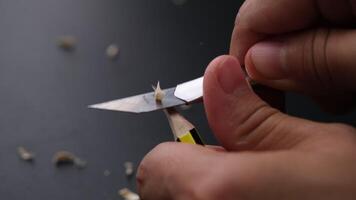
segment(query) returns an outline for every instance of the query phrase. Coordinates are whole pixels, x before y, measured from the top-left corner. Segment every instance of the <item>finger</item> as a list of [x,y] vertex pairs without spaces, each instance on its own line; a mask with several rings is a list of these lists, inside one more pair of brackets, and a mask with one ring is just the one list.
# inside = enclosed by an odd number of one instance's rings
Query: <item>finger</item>
[[[349,167],[340,170],[336,176],[338,181],[330,177],[331,172],[330,169],[339,169],[340,164],[329,158],[334,155],[315,154],[314,152],[285,151],[274,151],[276,152],[242,153],[234,158],[230,158],[230,162],[225,163],[226,171],[230,172],[235,170],[234,175],[225,176],[227,184],[235,186],[235,188],[230,194],[235,197],[241,197],[236,199],[252,199],[256,200],[263,199],[289,199],[293,200],[306,199],[325,199],[325,197],[330,197],[330,193],[325,194],[325,191],[331,191],[335,192],[335,197],[329,199],[339,199],[341,195],[347,193],[344,186],[350,185],[351,181],[349,172],[342,173]],[[348,197],[343,199],[352,199],[349,195]]]
[[356,51],[356,31],[343,30],[318,29],[303,32],[278,39],[256,43],[248,52],[246,58],[246,68],[248,73],[253,79],[276,88],[286,90],[290,90],[318,95],[330,94],[332,92],[339,94],[356,90],[356,61],[354,58]]
[[[197,183],[202,183],[206,182],[205,178],[207,178],[214,173],[215,170],[220,167],[219,165],[222,153],[210,148],[203,147],[198,145],[194,145],[178,143],[164,143],[159,145],[146,155],[139,167],[137,175],[138,190],[142,199],[149,200],[164,200],[168,199],[172,200],[177,199],[189,199],[193,197],[188,195],[196,196],[205,195],[200,193],[198,190],[200,189]],[[207,199],[202,196],[198,199]]]
[[[253,153],[251,152],[244,152],[231,156],[227,159],[225,164],[227,173],[233,171],[230,176],[224,176],[228,185],[234,186],[234,188],[229,194],[234,197],[240,197],[234,199],[284,199],[283,196],[289,199],[303,199],[304,192],[308,192],[305,189],[301,195],[294,187],[301,187],[300,182],[297,178],[301,179],[306,177],[307,171],[300,167],[300,163],[303,157],[301,153],[289,151],[277,151],[268,153],[264,152]],[[305,155],[303,164],[306,166],[305,159]]]
[[343,1],[326,0],[322,1],[316,0],[301,0],[297,1],[283,0],[267,0],[262,2],[258,0],[247,0],[242,6],[236,19],[235,27],[232,36],[230,48],[230,54],[237,56],[240,60],[244,60],[245,54],[252,45],[264,39],[274,35],[278,35],[308,28],[322,21],[326,21],[338,25],[344,25],[354,21],[355,18],[353,12],[356,6],[356,1]]
[[204,101],[207,117],[210,125],[214,133],[224,148],[228,150],[254,150],[283,149],[290,148],[302,141],[308,132],[300,130],[309,126],[314,126],[313,122],[291,117],[281,113],[260,99],[251,89],[245,80],[245,78],[237,59],[231,56],[221,56],[211,62],[206,71],[204,77]]

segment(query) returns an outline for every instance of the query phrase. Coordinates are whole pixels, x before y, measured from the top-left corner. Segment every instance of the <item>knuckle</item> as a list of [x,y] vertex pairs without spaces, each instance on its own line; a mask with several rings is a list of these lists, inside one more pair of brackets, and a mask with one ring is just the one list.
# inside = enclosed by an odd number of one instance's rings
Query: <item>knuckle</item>
[[313,36],[311,46],[308,48],[311,48],[311,56],[309,60],[310,64],[310,72],[314,74],[315,82],[318,82],[320,86],[326,87],[326,89],[329,87],[332,80],[328,65],[327,50],[327,45],[328,43],[330,30],[325,28],[315,29]]
[[305,31],[300,33],[287,42],[287,48],[285,52],[286,56],[284,60],[289,68],[288,74],[293,78],[300,80],[305,80],[300,84],[309,84],[304,88],[311,88],[310,85],[312,84],[314,88],[323,88],[323,91],[319,90],[320,93],[325,93],[332,86],[333,82],[330,66],[329,64],[328,51],[330,35],[330,29],[326,28],[320,28],[310,31]]
[[256,4],[260,4],[254,0],[246,0],[240,7],[237,14],[235,18],[235,27],[239,26],[239,29],[242,29],[246,31],[251,30],[252,32],[254,25],[255,27],[255,21],[256,17],[255,13],[257,12],[256,9]]
[[246,9],[247,5],[249,1],[250,0],[246,0],[241,6],[239,9],[235,19],[235,26],[236,26],[240,23],[241,15],[242,17]]
[[239,141],[244,141],[242,145],[246,148],[257,148],[262,142],[266,136],[272,133],[278,125],[279,119],[275,116],[280,113],[278,110],[271,107],[267,103],[262,103],[250,110],[249,115],[245,116],[241,121],[239,127],[235,131],[235,135],[238,137],[236,141],[241,142]]

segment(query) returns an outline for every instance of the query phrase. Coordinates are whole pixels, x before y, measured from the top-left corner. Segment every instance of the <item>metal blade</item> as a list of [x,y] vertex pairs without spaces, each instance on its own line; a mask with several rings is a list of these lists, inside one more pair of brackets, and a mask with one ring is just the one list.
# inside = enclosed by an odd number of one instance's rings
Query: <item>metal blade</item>
[[203,96],[203,77],[201,77],[196,79],[177,85],[174,95],[178,98],[179,98],[187,102],[191,102],[196,101],[202,98]]
[[186,104],[186,102],[174,96],[175,87],[163,90],[166,95],[160,103],[155,100],[154,96],[154,92],[134,96],[116,100],[110,101],[89,106],[91,108],[108,110],[117,111],[137,113],[140,113],[153,111],[181,105]]

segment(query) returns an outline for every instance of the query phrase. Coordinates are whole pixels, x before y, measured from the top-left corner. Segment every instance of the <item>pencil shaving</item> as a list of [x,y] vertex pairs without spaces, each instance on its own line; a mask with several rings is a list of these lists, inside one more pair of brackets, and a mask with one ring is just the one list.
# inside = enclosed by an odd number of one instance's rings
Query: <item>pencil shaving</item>
[[140,200],[140,199],[139,195],[133,192],[127,188],[122,188],[124,189],[120,189],[118,192],[119,195],[126,200]]
[[107,176],[105,177],[110,176],[111,172],[109,170],[105,170],[104,172],[104,176]]
[[129,177],[133,175],[134,171],[134,167],[132,162],[125,162],[124,164],[126,177],[127,176]]
[[62,165],[69,164],[74,165],[79,168],[83,168],[86,166],[86,162],[81,159],[73,154],[73,153],[66,151],[58,151],[53,157],[52,162],[58,167]]
[[75,157],[74,154],[71,153],[67,151],[58,151],[53,157],[52,162],[57,166],[62,165],[60,164],[65,164],[72,163],[73,165]]
[[165,92],[161,89],[159,80],[157,83],[157,86],[152,88],[154,89],[154,97],[157,103],[158,102],[162,102],[162,100],[163,100],[165,96]]
[[81,169],[86,167],[87,164],[88,163],[80,158],[76,157],[74,160],[74,163],[76,167]]
[[109,59],[113,60],[117,58],[119,54],[119,49],[117,45],[113,44],[112,44],[108,46],[106,50],[106,55],[107,55]]
[[59,47],[65,50],[71,50],[75,48],[77,41],[77,39],[75,37],[70,35],[65,35],[67,36],[60,36],[58,39],[57,43]]
[[34,155],[33,153],[29,151],[25,148],[21,146],[17,148],[18,155],[19,155],[22,160],[27,161],[32,161],[34,159]]

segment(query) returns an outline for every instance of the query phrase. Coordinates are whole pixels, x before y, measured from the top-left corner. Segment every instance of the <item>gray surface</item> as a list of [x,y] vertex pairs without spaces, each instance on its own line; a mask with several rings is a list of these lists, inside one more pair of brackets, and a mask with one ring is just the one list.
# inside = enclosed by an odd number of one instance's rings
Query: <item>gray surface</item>
[[[134,188],[134,180],[128,181],[124,176],[122,162],[129,160],[137,164],[150,149],[160,142],[171,140],[170,130],[163,113],[157,112],[140,115],[90,110],[85,106],[95,103],[136,94],[150,90],[150,86],[160,79],[162,87],[172,87],[177,83],[201,76],[206,66],[213,57],[227,52],[233,21],[239,5],[239,1],[213,1],[193,0],[180,7],[174,5],[168,0],[143,1],[138,0],[0,0],[0,7],[0,181],[0,200],[26,199],[77,200],[120,199],[116,193],[118,188],[127,186]],[[288,95],[288,109],[291,114],[324,121],[338,120],[353,123],[354,115],[335,118],[324,114],[308,101],[298,96]],[[57,169],[53,167],[50,161],[54,152],[62,149],[70,150],[88,161],[88,167],[83,170],[69,168]],[[183,113],[195,124],[208,142],[214,142],[207,124],[201,104]],[[76,36],[80,42],[74,52],[64,52],[56,47],[56,38],[64,33]],[[18,159],[15,152],[18,145],[24,145],[37,153],[36,161],[32,164],[25,163]],[[118,61],[112,62],[105,57],[105,47],[114,42],[120,46],[120,55]],[[105,177],[102,173],[107,169],[111,171],[111,176]]]
[[[47,199],[56,200],[71,199],[76,200],[121,199],[116,195],[118,189],[127,185],[134,189],[134,182],[125,180],[122,163],[128,160],[138,163],[146,153],[158,143],[172,139],[171,133],[163,112],[148,113],[141,115],[90,110],[85,106],[95,103],[148,91],[159,79],[162,87],[172,87],[177,83],[201,76],[208,62],[214,57],[227,52],[233,21],[239,5],[239,1],[227,1],[223,4],[219,1],[191,1],[180,7],[173,4],[168,0],[144,1],[140,0],[0,0],[0,7],[0,181],[0,199]],[[52,166],[51,159],[54,152],[61,149],[70,150],[88,161],[88,167],[83,170],[69,168],[57,169]],[[213,141],[204,116],[202,106],[198,106],[184,113],[198,126],[200,131],[208,141]],[[78,45],[74,52],[64,52],[56,47],[56,37],[66,34],[75,35],[78,39]],[[36,161],[32,165],[18,160],[15,148],[20,145],[24,145],[37,153]],[[106,58],[105,49],[110,43],[117,43],[120,47],[120,55],[118,61],[112,62]],[[107,169],[113,173],[108,177],[104,177],[103,172]]]
[[316,103],[309,98],[296,94],[292,93],[288,93],[287,96],[287,112],[291,115],[304,118],[322,122],[336,122],[345,123],[354,126],[356,126],[356,111],[351,112],[340,115],[333,115],[320,108]]

